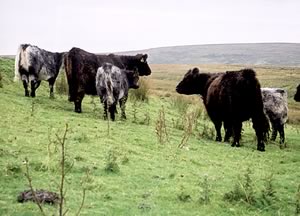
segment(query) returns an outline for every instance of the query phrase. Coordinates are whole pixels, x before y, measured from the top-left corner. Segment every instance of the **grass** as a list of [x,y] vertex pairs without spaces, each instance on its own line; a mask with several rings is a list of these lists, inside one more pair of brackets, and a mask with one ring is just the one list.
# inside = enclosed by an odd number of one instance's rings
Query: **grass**
[[[147,103],[129,100],[127,107],[127,120],[110,122],[110,132],[107,136],[107,122],[102,119],[102,108],[97,98],[85,97],[83,104],[83,114],[73,113],[73,104],[67,101],[67,95],[56,94],[54,100],[49,99],[47,82],[43,82],[38,90],[36,99],[24,97],[22,83],[13,83],[13,60],[0,59],[0,70],[3,80],[3,88],[0,88],[0,108],[1,112],[0,131],[0,215],[40,215],[38,208],[34,203],[17,203],[17,195],[28,188],[23,161],[28,158],[33,187],[58,192],[59,171],[58,167],[59,153],[53,142],[56,133],[61,134],[67,122],[69,127],[66,143],[67,164],[74,164],[71,170],[66,177],[66,206],[69,210],[67,215],[75,215],[81,203],[82,182],[88,170],[90,179],[86,183],[86,198],[81,215],[294,215],[296,210],[296,197],[300,176],[300,127],[299,120],[300,104],[292,101],[292,94],[300,77],[300,70],[296,68],[291,72],[286,68],[255,68],[262,83],[271,83],[275,86],[288,88],[291,119],[286,128],[287,149],[280,149],[277,142],[268,143],[265,153],[257,152],[254,133],[249,123],[244,124],[241,148],[232,148],[229,144],[221,143],[199,136],[206,127],[212,128],[211,122],[203,117],[198,119],[196,128],[188,139],[188,148],[178,148],[185,131],[174,126],[173,121],[182,117],[184,99],[174,99],[175,94],[174,89],[176,84],[191,65],[151,65],[154,74],[149,77],[151,94]],[[272,186],[276,193],[277,199],[269,206],[251,204],[243,202],[234,203],[223,200],[224,194],[229,193],[249,168],[251,172],[251,180],[256,198],[261,196],[261,192],[265,187],[265,179],[272,174]],[[166,124],[169,140],[163,146],[158,143],[155,129],[159,111],[164,106]],[[187,110],[197,110],[201,104],[199,97],[186,97]],[[206,186],[209,186],[209,202],[205,205],[198,203]],[[207,65],[199,68],[221,70],[227,68],[236,69],[240,66]],[[57,214],[57,208],[53,206],[45,206],[46,215]],[[142,123],[147,115],[149,124]],[[208,180],[203,187],[203,178]],[[32,106],[34,111],[31,115]],[[133,123],[134,114],[136,119]]]

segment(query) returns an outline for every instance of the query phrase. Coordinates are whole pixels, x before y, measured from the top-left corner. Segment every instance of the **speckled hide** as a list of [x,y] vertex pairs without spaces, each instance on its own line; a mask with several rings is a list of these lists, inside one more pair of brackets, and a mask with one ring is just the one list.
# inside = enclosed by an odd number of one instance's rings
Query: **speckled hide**
[[267,115],[271,123],[272,127],[272,135],[271,140],[275,141],[277,134],[278,131],[280,135],[280,143],[283,144],[285,140],[284,129],[284,125],[287,121],[288,117],[287,93],[287,91],[281,88],[261,88],[262,92],[264,108],[265,112]]
[[14,81],[22,80],[25,91],[25,96],[29,96],[28,85],[31,85],[31,89],[30,96],[35,98],[35,91],[39,86],[41,81],[44,80],[49,82],[50,94],[51,99],[54,97],[53,88],[56,79],[58,75],[60,69],[62,65],[63,59],[65,53],[61,53],[55,52],[54,53],[47,51],[35,46],[28,44],[21,44],[18,49],[15,60],[15,76]]
[[125,105],[127,100],[129,87],[130,88],[138,89],[138,85],[139,75],[137,70],[132,71],[128,70],[124,70],[117,67],[109,63],[105,63],[100,67],[98,68],[96,76],[96,84],[97,94],[99,95],[101,103],[103,103],[104,107],[104,119],[107,119],[107,109],[109,110],[111,118],[114,122],[115,118],[116,105],[119,101],[122,113],[121,118],[126,119],[125,109]]

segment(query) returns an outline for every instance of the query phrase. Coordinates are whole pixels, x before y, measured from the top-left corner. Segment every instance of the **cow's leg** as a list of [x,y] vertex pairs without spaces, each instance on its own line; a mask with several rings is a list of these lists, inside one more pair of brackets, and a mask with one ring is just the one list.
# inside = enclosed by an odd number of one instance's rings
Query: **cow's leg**
[[104,120],[107,120],[108,115],[107,108],[108,110],[107,106],[107,102],[105,101],[103,101],[103,116]]
[[82,112],[81,106],[83,98],[85,93],[84,94],[84,90],[80,90],[76,93],[76,97],[74,102],[75,106],[75,112],[80,113]]
[[125,120],[126,119],[126,115],[125,111],[127,99],[128,99],[128,95],[125,95],[124,97],[120,99],[119,103],[121,111],[121,119]]
[[232,124],[227,121],[224,121],[224,127],[225,133],[224,142],[229,142],[229,140],[232,135]]
[[35,92],[37,88],[40,84],[41,81],[35,79],[31,80],[31,95],[30,93],[31,97],[35,97],[35,95],[36,97]]
[[222,141],[221,130],[222,122],[220,121],[214,121],[214,124],[216,132],[216,141],[221,142]]
[[254,118],[252,118],[253,126],[254,129],[256,134],[257,140],[257,150],[261,151],[265,151],[265,145],[264,143],[266,135],[264,135],[268,133],[269,125],[268,121],[264,114],[261,114],[260,118],[257,117],[257,116]]
[[111,120],[114,121],[115,121],[115,115],[116,107],[116,103],[115,103],[111,105],[110,105],[108,109],[109,109],[110,115]]
[[240,147],[241,129],[242,131],[242,122],[236,122],[233,124],[233,128],[234,138],[233,142],[231,146],[234,147],[234,146],[239,147]]
[[50,98],[53,99],[54,99],[54,93],[53,89],[54,89],[55,78],[53,77],[48,80],[50,92]]
[[278,129],[280,136],[280,144],[284,144],[285,140],[284,127],[283,123],[282,125],[281,123],[278,127]]
[[272,133],[271,140],[274,141],[276,140],[278,128],[278,125],[274,125],[276,124],[272,122]]
[[21,77],[22,83],[23,81],[23,85],[25,92],[25,96],[28,97],[29,97],[28,83],[29,81],[28,82],[28,78],[24,73]]

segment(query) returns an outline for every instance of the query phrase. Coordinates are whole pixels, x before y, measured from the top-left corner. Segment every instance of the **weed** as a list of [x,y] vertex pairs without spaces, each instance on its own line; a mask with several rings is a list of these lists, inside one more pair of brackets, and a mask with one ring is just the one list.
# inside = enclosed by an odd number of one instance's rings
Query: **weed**
[[178,199],[182,202],[187,202],[191,201],[192,197],[191,199],[191,195],[190,195],[186,192],[184,187],[182,185],[180,188],[180,192],[177,196]]
[[208,179],[208,176],[206,175],[204,175],[203,182],[200,182],[201,191],[200,194],[199,203],[202,204],[209,204],[211,200],[210,197],[210,187]]
[[2,78],[3,80],[1,73],[0,74],[0,88],[4,88],[3,87]]
[[197,113],[195,112],[190,112],[192,113],[187,113],[185,116],[185,118],[184,133],[181,142],[178,146],[180,148],[186,147],[187,143],[187,142],[189,138],[192,134],[194,125],[196,125],[197,117]]
[[297,190],[296,196],[295,209],[295,214],[296,216],[300,215],[300,185],[299,183]]
[[264,181],[264,187],[261,192],[261,201],[263,205],[271,205],[276,199],[276,195],[275,197],[276,192],[273,183],[273,174],[270,174]]
[[158,116],[158,120],[157,118],[155,130],[158,140],[160,144],[163,144],[169,140],[167,130],[166,123],[165,112],[163,106],[159,111]]
[[244,180],[242,183],[240,180],[234,185],[234,189],[233,190],[229,192],[224,194],[224,200],[226,200],[230,202],[237,201],[243,201],[249,204],[253,204],[255,201],[254,193],[251,176],[252,171],[248,167],[244,176]]
[[109,150],[109,151],[106,158],[106,164],[104,170],[107,172],[116,173],[120,171],[119,164],[118,166],[116,152],[113,150]]

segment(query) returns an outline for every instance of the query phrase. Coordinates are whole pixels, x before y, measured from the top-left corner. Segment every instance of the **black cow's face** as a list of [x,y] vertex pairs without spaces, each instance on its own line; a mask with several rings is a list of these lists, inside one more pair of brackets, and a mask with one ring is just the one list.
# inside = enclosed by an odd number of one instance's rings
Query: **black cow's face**
[[140,76],[147,76],[151,74],[151,70],[147,62],[148,55],[146,54],[137,54],[136,56],[138,61],[137,62],[135,66],[137,67],[138,72]]
[[184,94],[188,95],[195,94],[199,94],[198,84],[199,70],[198,68],[193,68],[195,69],[190,69],[184,76],[184,77],[181,82],[177,85],[176,90],[179,94]]
[[298,102],[300,102],[300,83],[297,88],[297,91],[294,97],[294,100]]
[[139,88],[139,83],[138,85],[139,78],[139,74],[137,69],[133,69],[135,70],[127,70],[125,71],[126,73],[129,85],[129,89],[130,88],[136,89]]

